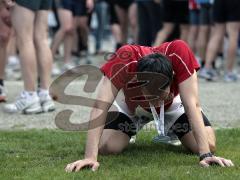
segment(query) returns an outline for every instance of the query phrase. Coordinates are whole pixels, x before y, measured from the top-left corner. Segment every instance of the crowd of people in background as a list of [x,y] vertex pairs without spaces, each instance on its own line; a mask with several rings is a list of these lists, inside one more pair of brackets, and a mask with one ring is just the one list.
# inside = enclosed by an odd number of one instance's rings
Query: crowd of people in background
[[[21,73],[24,84],[24,89],[15,102],[6,105],[4,109],[6,112],[13,113],[19,112],[29,114],[53,111],[55,107],[54,103],[49,93],[49,88],[51,81],[51,75],[58,75],[80,64],[80,60],[86,64],[94,64],[90,57],[97,55],[103,55],[108,49],[103,49],[103,42],[109,40],[110,36],[114,41],[115,45],[114,50],[118,49],[125,44],[137,44],[143,46],[157,46],[167,41],[175,39],[182,39],[188,43],[202,67],[199,73],[199,77],[211,81],[216,81],[223,75],[225,82],[234,82],[238,80],[237,67],[237,51],[239,46],[240,14],[240,0],[234,0],[117,0],[17,0],[13,2],[9,0],[0,0],[0,102],[6,101],[6,96],[4,82],[6,78],[6,74],[14,75],[17,70],[21,69]],[[95,52],[90,54],[89,45],[94,43],[95,47]],[[59,57],[63,57],[63,62],[58,64]],[[90,35],[94,37],[94,41],[89,39]],[[50,31],[47,31],[49,25]]]

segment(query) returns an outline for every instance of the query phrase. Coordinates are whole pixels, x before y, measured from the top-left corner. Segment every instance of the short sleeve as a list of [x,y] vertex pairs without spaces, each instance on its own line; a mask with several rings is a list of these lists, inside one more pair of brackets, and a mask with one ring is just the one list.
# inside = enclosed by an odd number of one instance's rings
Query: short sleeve
[[200,66],[197,61],[193,53],[186,43],[184,41],[180,40],[175,40],[177,41],[173,41],[169,46],[168,51],[166,55],[169,57],[172,62],[173,68],[173,70],[175,74],[175,78],[178,84],[179,84],[189,78],[194,72],[199,70]]
[[122,47],[117,51],[117,52],[111,55],[111,57],[108,61],[108,62],[103,65],[100,69],[106,77],[108,77],[116,88],[119,90],[123,88],[127,83],[131,77],[130,68],[135,62],[135,64],[137,63],[135,53],[133,49],[130,45],[126,45]]

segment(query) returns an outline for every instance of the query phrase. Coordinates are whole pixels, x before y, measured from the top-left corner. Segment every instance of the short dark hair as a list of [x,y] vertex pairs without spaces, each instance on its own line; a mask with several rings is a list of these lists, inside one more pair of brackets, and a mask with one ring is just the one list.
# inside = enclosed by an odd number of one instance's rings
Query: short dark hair
[[162,86],[163,89],[169,87],[173,79],[173,72],[172,65],[168,58],[162,54],[158,53],[153,53],[155,54],[152,54],[145,56],[138,61],[137,68],[137,72],[150,72],[162,74],[168,78],[168,83],[165,84],[163,88]]

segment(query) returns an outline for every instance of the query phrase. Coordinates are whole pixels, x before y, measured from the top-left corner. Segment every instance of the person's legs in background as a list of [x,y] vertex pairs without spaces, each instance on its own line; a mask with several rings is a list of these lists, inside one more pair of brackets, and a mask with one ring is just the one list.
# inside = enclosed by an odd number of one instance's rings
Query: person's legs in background
[[217,23],[214,25],[213,34],[212,32],[211,37],[208,44],[206,54],[206,60],[204,68],[208,71],[210,76],[206,79],[213,80],[215,80],[216,76],[216,75],[210,73],[213,68],[212,64],[214,61],[217,55],[218,51],[220,47],[219,47],[225,34],[225,24],[223,23]]
[[10,21],[10,13],[8,9],[0,5],[0,103],[6,101],[6,96],[4,87],[5,71],[6,64],[7,58],[7,47],[9,40],[11,32],[11,27],[4,22],[4,20]]
[[[52,61],[50,49],[48,48],[47,37],[47,12],[50,7],[51,2],[46,0],[33,1],[27,3],[21,0],[17,0],[12,12],[12,20],[13,26],[16,32],[17,39],[17,43],[20,55],[21,62],[22,74],[24,82],[24,90],[21,94],[19,98],[13,103],[5,106],[5,111],[11,113],[22,112],[20,113],[32,114],[50,110],[54,110],[54,104],[51,99],[48,92],[49,83],[50,79],[50,75],[51,61]],[[37,63],[37,59],[38,61],[44,61],[39,63],[41,65],[39,73],[45,73],[44,75],[40,74],[41,80],[41,87],[45,89],[40,89],[39,96],[38,96],[36,89]],[[41,101],[41,104],[39,97],[42,94],[48,94],[47,105]],[[43,25],[44,27],[39,28],[39,25]],[[46,11],[46,12],[42,14],[41,11]],[[42,19],[46,18],[46,20]],[[51,106],[50,108],[49,103]]]
[[19,98],[13,103],[5,106],[5,111],[11,113],[21,112],[26,113],[38,113],[42,111],[41,107],[38,95],[37,96],[36,88],[37,66],[36,54],[33,37],[34,31],[35,12],[17,3],[22,3],[22,1],[17,2],[12,11],[12,23],[14,28],[16,32],[17,40],[17,44],[19,51],[20,55],[22,75],[24,83],[24,90],[21,94]]
[[226,24],[226,28],[229,40],[228,44],[227,57],[226,55],[227,61],[226,69],[225,80],[226,82],[230,82],[235,81],[237,80],[237,76],[233,73],[236,57],[237,50],[238,46],[238,42],[240,26],[240,21],[238,22],[229,22]]
[[46,112],[55,110],[55,107],[53,102],[49,94],[49,88],[51,81],[51,77],[52,63],[53,59],[51,51],[48,45],[48,31],[46,31],[48,24],[48,11],[46,10],[41,10],[36,13],[34,28],[34,43],[36,50],[37,59],[38,67],[38,71],[40,79],[40,88],[38,91],[38,93],[42,107],[43,111]]
[[62,70],[64,71],[73,67],[71,60],[72,42],[74,31],[73,13],[71,9],[72,7],[72,1],[66,2],[66,0],[62,0],[60,3],[58,11],[58,15],[60,22],[60,28],[57,32],[53,40],[51,49],[54,59],[61,43],[64,42],[64,64]]
[[122,40],[125,45],[127,43],[128,35],[128,9],[122,7],[117,4],[115,6],[115,10],[119,21],[122,33],[122,39],[124,40]]
[[111,30],[116,42],[116,45],[115,50],[119,49],[123,44],[122,33],[118,17],[117,16],[114,6],[114,5],[111,1],[107,1],[109,6],[110,18],[110,20]]
[[216,0],[214,3],[214,16],[215,26],[213,31],[212,36],[208,45],[206,57],[206,62],[205,67],[206,73],[209,77],[207,78],[211,80],[216,80],[216,75],[211,73],[212,67],[212,63],[215,59],[222,41],[223,41],[224,36],[227,28],[227,34],[229,38],[229,45],[227,53],[227,72],[224,78],[225,82],[232,82],[237,80],[237,75],[234,74],[233,71],[236,55],[237,44],[237,40],[239,35],[240,21],[240,17],[239,13],[240,3],[239,1],[232,1]]
[[227,15],[226,29],[228,37],[229,42],[228,43],[228,47],[226,55],[226,69],[225,76],[224,78],[225,82],[232,82],[237,81],[238,77],[236,73],[234,73],[236,58],[238,43],[239,34],[240,26],[240,15],[239,11],[240,7],[240,1],[236,0],[231,0],[233,1],[229,1],[225,2],[225,5],[221,8],[225,9],[223,8],[227,9]]
[[165,40],[166,42],[166,39],[170,36],[174,29],[175,25],[174,23],[170,23],[164,22],[163,25],[162,31],[161,29],[159,33],[158,31],[156,42],[155,40],[154,46],[158,46],[161,45]]
[[16,75],[14,74],[15,72],[20,70],[20,61],[18,57],[17,46],[16,42],[16,38],[15,31],[12,29],[10,37],[8,44],[7,53],[7,63],[8,71],[6,73],[8,74],[6,75],[14,78],[17,78],[18,79]]
[[199,25],[199,10],[197,9],[195,9],[190,11],[190,26],[188,39],[188,43],[190,47],[196,55],[197,50],[196,52],[197,47],[196,49],[197,40]]
[[13,26],[16,32],[17,38],[17,42],[20,55],[21,63],[22,74],[24,82],[24,87],[25,91],[34,93],[36,90],[35,84],[36,80],[37,73],[36,54],[34,44],[33,36],[34,32],[34,28],[33,26],[35,19],[35,15],[34,11],[31,10],[17,4],[16,4],[14,8],[13,9],[12,16],[12,20]]
[[132,39],[132,43],[137,43],[138,35],[138,28],[137,24],[138,24],[137,12],[138,14],[137,9],[137,5],[136,3],[132,3],[129,8],[128,11],[128,16],[131,33]]
[[[207,49],[213,36],[215,36],[215,26],[213,26],[214,22],[213,21],[213,5],[209,3],[202,3],[204,4],[200,4],[200,23],[199,32],[197,40],[197,50],[200,60],[201,66],[204,67],[200,70],[199,77],[204,78],[208,80],[214,80],[216,78],[214,77],[214,79],[211,79],[211,75],[212,76],[216,76],[216,72],[211,67],[211,70],[210,71],[205,68],[207,52]],[[211,63],[210,66],[214,68],[215,62],[215,57],[214,59]],[[217,52],[219,50],[220,46],[220,45],[219,45],[219,48],[217,48]],[[219,43],[220,44],[222,44],[222,43],[221,39],[220,41]],[[219,36],[218,37],[218,38],[222,39]]]
[[164,15],[163,22],[164,20],[163,27],[159,32],[155,41],[154,46],[158,46],[167,40],[173,32],[175,27],[175,25],[179,24],[180,26],[180,38],[185,41],[187,41],[188,33],[188,29],[189,29],[188,25],[189,21],[189,15],[188,17],[189,12],[188,5],[188,1],[175,1],[163,0],[163,9]]
[[79,40],[81,41],[81,45],[83,46],[85,50],[81,53],[83,58],[85,59],[85,63],[87,64],[91,64],[91,60],[89,58],[88,45],[89,27],[89,14],[94,10],[89,7],[87,7],[87,5],[85,1],[82,0],[78,2],[75,2],[75,28],[78,28],[80,33],[79,34]]
[[100,1],[96,3],[95,7],[96,17],[97,15],[98,26],[96,30],[96,34],[95,36],[96,40],[95,49],[95,53],[96,55],[104,53],[103,52],[101,48],[102,48],[102,42],[104,34],[105,27],[106,23],[107,13],[107,6],[106,2],[102,1]]

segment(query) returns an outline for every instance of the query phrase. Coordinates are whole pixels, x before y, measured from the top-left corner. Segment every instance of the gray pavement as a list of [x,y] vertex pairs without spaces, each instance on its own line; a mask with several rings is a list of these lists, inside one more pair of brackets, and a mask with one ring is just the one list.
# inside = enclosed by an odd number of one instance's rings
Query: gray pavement
[[[207,82],[200,80],[199,88],[200,86],[200,98],[201,104],[206,114],[212,123],[216,128],[223,128],[240,127],[240,82],[234,83],[214,82]],[[0,130],[9,130],[30,129],[34,128],[41,129],[45,128],[49,129],[53,129],[57,128],[55,124],[55,117],[57,113],[65,109],[70,109],[74,111],[74,113],[71,118],[71,122],[76,123],[82,122],[87,120],[89,116],[90,108],[77,106],[67,105],[56,103],[57,110],[55,112],[35,115],[9,114],[4,113],[2,110],[4,104],[0,104]],[[84,79],[73,81],[66,90],[66,93],[73,95],[78,95],[94,98],[95,94],[88,94],[83,91]],[[8,102],[12,102],[23,88],[22,81],[6,81],[6,85],[8,92]],[[98,66],[103,63],[103,58],[98,58],[94,63]]]

